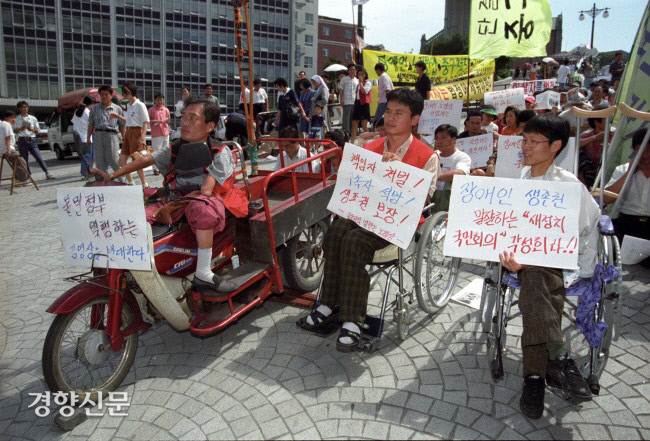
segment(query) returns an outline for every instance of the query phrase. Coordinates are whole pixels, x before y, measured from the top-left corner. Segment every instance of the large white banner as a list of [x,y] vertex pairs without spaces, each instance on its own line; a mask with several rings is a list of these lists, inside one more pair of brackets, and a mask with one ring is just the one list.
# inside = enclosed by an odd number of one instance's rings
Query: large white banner
[[141,186],[101,186],[97,187],[69,188],[57,188],[57,203],[59,208],[63,241],[63,246],[66,264],[72,266],[90,268],[94,258],[96,267],[106,267],[107,261],[110,268],[120,269],[151,270],[151,263],[142,190]]
[[545,79],[547,80],[525,81],[513,81],[510,85],[511,88],[524,88],[526,95],[534,95],[535,92],[542,92],[543,90],[550,89],[554,88],[556,84],[556,79]]
[[[495,176],[506,178],[519,178],[521,175],[521,170],[524,166],[523,159],[522,145],[523,139],[521,136],[502,136],[499,137],[497,145],[497,159],[495,167]],[[575,154],[575,137],[570,137],[566,146],[554,161],[555,165],[575,174],[574,169],[575,164],[574,160]]]
[[472,160],[471,167],[473,168],[486,166],[487,161],[493,153],[494,138],[492,134],[490,133],[481,135],[458,139],[456,141],[456,148],[469,155]]
[[424,108],[419,120],[418,129],[418,134],[434,134],[437,127],[443,124],[449,124],[456,128],[460,125],[463,102],[462,100],[424,100]]
[[444,255],[480,260],[499,261],[499,253],[505,251],[513,252],[520,263],[547,267],[577,269],[578,253],[578,221],[580,206],[581,183],[525,180],[456,175],[452,189],[444,247]]
[[523,88],[513,88],[485,93],[484,101],[486,105],[492,105],[498,113],[503,113],[508,106],[513,106],[520,110],[525,110],[525,94]]
[[333,195],[328,205],[328,210],[342,217],[353,221],[364,229],[372,232],[403,249],[407,248],[416,230],[431,182],[433,178],[433,174],[399,161],[382,162],[382,156],[349,143],[345,147]]

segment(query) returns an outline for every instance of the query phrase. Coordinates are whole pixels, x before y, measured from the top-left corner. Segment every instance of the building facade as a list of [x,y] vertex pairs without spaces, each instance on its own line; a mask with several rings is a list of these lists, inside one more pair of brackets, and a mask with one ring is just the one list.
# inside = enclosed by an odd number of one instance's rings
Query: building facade
[[317,73],[318,35],[318,0],[292,0],[293,22],[292,27],[292,45],[290,69],[291,74],[290,83],[297,78],[300,71],[305,71],[307,79]]
[[340,19],[323,16],[319,16],[318,19],[318,72],[322,72],[325,64],[330,58],[337,59],[345,65],[354,62],[355,26],[349,23],[345,23]]
[[[205,83],[213,83],[213,91],[227,111],[237,107],[240,91],[238,70],[234,54],[234,12],[231,0],[2,0],[1,4],[2,20],[0,54],[0,107],[14,106],[17,99],[27,99],[33,107],[54,108],[60,95],[71,90],[103,84],[117,85],[132,79],[141,90],[140,98],[148,104],[152,103],[155,94],[162,90],[170,107],[181,98],[181,86],[188,86],[194,95],[202,95]],[[289,76],[293,0],[252,0],[249,5],[252,21],[251,31],[253,40],[254,76],[262,79],[263,87],[273,89],[273,80],[279,76]]]

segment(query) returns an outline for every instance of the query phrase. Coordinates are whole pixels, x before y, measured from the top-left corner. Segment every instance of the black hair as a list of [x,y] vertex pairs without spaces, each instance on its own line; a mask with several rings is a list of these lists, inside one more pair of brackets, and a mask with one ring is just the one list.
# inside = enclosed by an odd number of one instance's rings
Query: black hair
[[204,85],[204,89],[209,87],[211,88],[213,87],[211,83],[207,83]]
[[275,79],[274,84],[275,86],[284,87],[288,87],[288,83],[286,79],[282,77],[279,77]]
[[434,133],[434,136],[441,132],[445,132],[446,133],[452,138],[457,138],[458,134],[458,132],[457,128],[451,125],[447,124],[442,124],[437,127]]
[[313,108],[317,107],[323,109],[325,106],[324,100],[317,100],[314,104]]
[[98,94],[101,94],[101,92],[106,91],[111,95],[113,95],[113,88],[109,85],[103,85],[98,88]]
[[16,115],[16,113],[10,110],[8,110],[3,113],[3,119],[6,119],[12,117]]
[[311,82],[307,78],[303,78],[298,80],[298,84],[299,84],[303,86],[305,90],[309,90],[311,87]]
[[[604,118],[588,118],[588,124],[591,129],[595,129],[595,125],[597,121],[603,122]],[[600,109],[596,109],[594,110],[598,110]],[[600,106],[595,106],[598,107]]]
[[204,115],[204,121],[206,124],[212,122],[218,124],[220,117],[220,107],[211,101],[204,98],[190,96],[185,103],[185,109],[192,105],[201,104],[203,105]]
[[85,109],[86,109],[86,105],[82,103],[81,102],[75,111],[75,115],[80,118],[83,114]]
[[349,141],[349,137],[346,131],[341,129],[333,130],[325,132],[324,139],[328,139],[334,141],[339,147],[343,148],[348,141]]
[[134,83],[130,81],[125,81],[122,86],[122,90],[124,91],[124,89],[128,89],[132,96],[137,97],[138,95],[137,88]]
[[385,66],[381,63],[376,63],[374,67],[375,70],[380,70],[381,72],[385,72]]
[[528,109],[526,110],[520,111],[516,116],[517,125],[519,125],[522,123],[526,123],[537,116],[537,114],[534,110]]
[[357,70],[357,77],[360,73],[364,73],[366,80],[368,79],[368,74],[366,70],[363,67],[359,66]]
[[163,98],[164,100],[165,96],[160,92],[158,93],[154,96],[154,100],[158,99],[159,98]]
[[466,121],[468,121],[471,117],[476,116],[482,118],[482,115],[480,111],[479,110],[471,109],[473,110],[469,110],[467,113]]
[[351,63],[347,65],[347,67],[348,69],[352,67],[354,67],[356,70],[357,66],[355,63]]
[[261,84],[261,83],[260,79],[256,78],[253,81],[253,83],[254,85]]
[[424,104],[423,98],[414,90],[403,88],[394,89],[387,93],[386,97],[387,99],[387,103],[391,101],[396,101],[409,107],[411,112],[411,117],[416,116],[421,114],[423,110]]
[[552,113],[547,113],[535,117],[527,122],[523,130],[524,133],[536,133],[542,135],[548,139],[549,144],[559,140],[562,144],[560,149],[556,153],[556,158],[566,146],[570,135],[570,123],[566,120]]
[[299,134],[296,128],[292,126],[288,126],[279,131],[279,138],[283,138],[292,139],[299,138]]
[[23,106],[23,105],[28,106],[29,106],[27,102],[28,101],[22,100],[18,102],[17,101],[16,107],[19,108]]
[[303,70],[299,71],[298,75],[303,74],[307,75],[305,74],[307,73]]
[[384,126],[384,119],[383,117],[381,118],[375,122],[374,126],[375,128]]
[[86,106],[91,105],[95,103],[95,100],[89,96],[88,95],[83,98],[82,103]]
[[515,116],[515,118],[517,117],[519,113],[519,109],[518,109],[514,106],[507,106],[505,110],[504,111],[504,118],[506,114],[507,115],[508,112],[513,112]]
[[616,56],[617,56],[621,55],[622,57],[622,53],[621,52],[617,52],[613,55]]
[[181,91],[185,89],[186,91],[187,89],[188,93],[190,92],[190,88],[187,86],[182,86],[181,89]]
[[120,101],[118,97],[114,95],[112,95],[111,98],[111,102],[119,106],[121,105]]
[[415,66],[418,67],[423,70],[426,71],[427,67],[425,63],[421,60],[417,62],[416,61]]
[[640,147],[641,143],[642,143],[644,138],[646,135],[648,129],[647,128],[643,128],[638,130],[634,133],[632,140],[632,145],[633,149]]

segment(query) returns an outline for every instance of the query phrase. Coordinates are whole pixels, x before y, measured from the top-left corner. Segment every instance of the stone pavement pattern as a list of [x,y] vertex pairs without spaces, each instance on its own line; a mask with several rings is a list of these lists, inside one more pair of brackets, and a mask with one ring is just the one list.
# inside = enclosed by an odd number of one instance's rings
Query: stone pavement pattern
[[[120,390],[127,391],[132,401],[126,417],[92,417],[66,434],[52,424],[52,415],[40,419],[28,407],[32,400],[28,393],[46,391],[41,368],[42,344],[53,317],[45,312],[50,303],[71,285],[61,280],[77,271],[63,266],[55,188],[78,185],[78,160],[56,161],[50,152],[43,152],[58,180],[45,182],[40,171],[34,173],[42,191],[22,187],[11,197],[5,184],[0,190],[0,228],[2,240],[0,271],[0,438],[37,440],[162,439],[361,438],[384,439],[456,438],[467,439],[629,439],[650,438],[650,345],[649,272],[637,266],[626,268],[625,286],[629,292],[624,301],[622,336],[612,344],[611,358],[601,379],[602,393],[592,401],[575,407],[547,390],[545,416],[536,422],[525,419],[517,409],[521,385],[521,356],[517,337],[508,340],[504,381],[493,383],[485,358],[485,336],[480,332],[478,311],[452,303],[433,319],[417,314],[408,339],[400,343],[391,321],[385,333],[383,349],[373,354],[339,354],[335,349],[335,335],[325,339],[298,331],[294,322],[304,311],[269,301],[214,338],[200,339],[173,331],[168,325],[156,325],[140,337],[135,363]],[[463,286],[484,269],[479,265],[464,265],[458,285]],[[511,334],[519,335],[520,329],[514,321]]]

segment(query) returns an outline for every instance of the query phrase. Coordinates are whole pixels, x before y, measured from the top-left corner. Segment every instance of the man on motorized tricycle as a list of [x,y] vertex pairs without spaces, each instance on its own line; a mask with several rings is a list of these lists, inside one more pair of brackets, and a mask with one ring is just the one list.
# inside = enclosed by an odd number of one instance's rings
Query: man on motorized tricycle
[[[155,165],[165,177],[164,184],[169,190],[183,196],[182,200],[161,202],[146,206],[147,221],[168,224],[178,222],[184,215],[195,234],[198,246],[197,266],[193,282],[194,289],[214,289],[218,292],[231,292],[238,288],[234,283],[214,274],[211,267],[213,237],[215,233],[224,230],[226,217],[225,208],[239,218],[248,215],[248,202],[245,192],[234,186],[234,163],[231,151],[210,136],[219,121],[220,107],[204,98],[191,98],[187,100],[181,122],[181,137],[170,146],[156,150],[153,154],[141,157],[117,170],[110,176],[101,170],[93,169],[94,173],[101,175],[106,182],[140,169]],[[198,143],[205,143],[210,149],[212,156],[212,162],[201,170],[191,166],[175,167],[177,158],[182,154],[184,148],[196,147]]]

